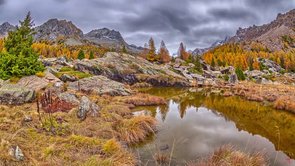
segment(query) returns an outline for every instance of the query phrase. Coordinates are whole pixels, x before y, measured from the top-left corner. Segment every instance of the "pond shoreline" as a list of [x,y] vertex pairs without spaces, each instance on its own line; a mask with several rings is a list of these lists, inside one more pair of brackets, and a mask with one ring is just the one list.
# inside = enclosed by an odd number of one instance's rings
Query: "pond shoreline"
[[[262,135],[262,137],[266,137],[269,141],[273,142],[275,147],[285,152],[290,158],[294,158],[292,150],[293,145],[295,145],[291,138],[293,129],[290,128],[291,124],[294,120],[295,116],[291,113],[272,109],[272,105],[259,102],[253,101],[248,101],[239,96],[223,97],[224,91],[222,94],[220,89],[212,88],[151,88],[150,90],[146,89],[138,90],[141,92],[147,93],[152,95],[164,97],[166,100],[171,99],[175,102],[180,102],[178,106],[177,106],[180,118],[185,119],[194,115],[191,109],[189,115],[186,115],[186,110],[195,106],[198,108],[204,106],[221,114],[221,116],[225,116],[230,121],[232,121],[237,124],[239,131],[248,131],[254,135]],[[169,114],[165,113],[167,108],[162,106],[156,107],[148,106],[150,107],[142,107],[134,110],[148,110],[148,114],[144,115],[150,115],[157,118],[159,122],[166,121],[167,117],[169,120]],[[281,134],[279,144],[277,144],[278,138],[276,132]],[[201,96],[207,96],[204,101],[204,97],[197,97],[201,92]],[[160,129],[159,133],[161,136],[162,129]],[[167,127],[172,125],[167,123]],[[270,121],[271,117],[275,119]],[[202,160],[206,159],[205,155]],[[219,148],[216,146],[215,150]],[[225,111],[219,111],[220,109]],[[262,150],[257,152],[263,152]],[[171,145],[169,145],[170,149]],[[240,111],[233,111],[238,110]]]

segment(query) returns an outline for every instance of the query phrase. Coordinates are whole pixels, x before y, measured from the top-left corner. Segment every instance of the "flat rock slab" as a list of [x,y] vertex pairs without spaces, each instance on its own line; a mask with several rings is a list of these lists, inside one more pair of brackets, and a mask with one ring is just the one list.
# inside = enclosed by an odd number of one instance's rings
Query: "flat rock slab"
[[4,84],[0,89],[0,104],[4,104],[17,105],[26,103],[31,102],[35,99],[36,95],[34,90],[14,84]]
[[52,74],[46,71],[44,77],[38,77],[34,75],[30,76],[27,76],[22,78],[18,81],[17,85],[31,89],[38,91],[45,88],[50,84],[52,84],[54,85],[58,83],[62,83],[63,82]]
[[93,76],[95,77],[85,78],[78,81],[69,83],[69,87],[68,88],[76,91],[80,91],[88,93],[96,94],[97,95],[101,95],[105,94],[113,96],[126,96],[131,94],[131,90],[128,88],[126,88],[124,84],[111,80],[106,77],[102,76]]

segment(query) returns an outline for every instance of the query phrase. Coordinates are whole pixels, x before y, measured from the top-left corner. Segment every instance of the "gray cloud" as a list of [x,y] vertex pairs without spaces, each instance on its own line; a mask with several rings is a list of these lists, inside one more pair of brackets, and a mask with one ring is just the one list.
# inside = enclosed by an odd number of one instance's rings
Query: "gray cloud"
[[3,5],[5,2],[5,0],[0,0],[0,5]]
[[274,19],[279,12],[286,12],[291,9],[295,8],[295,0],[199,0],[150,0],[146,1],[134,0],[89,0],[85,1],[77,0],[45,0],[41,2],[38,0],[0,0],[0,23],[7,21],[17,25],[18,20],[22,19],[27,11],[31,11],[36,25],[41,24],[51,18],[55,18],[71,20],[74,23],[86,33],[92,29],[106,27],[120,31],[128,43],[139,45],[143,45],[151,36],[155,39],[157,46],[161,40],[165,41],[168,48],[175,52],[180,42],[184,42],[190,50],[199,47],[207,47],[217,40],[221,40],[227,36],[234,34],[239,27],[246,27],[254,24],[258,25],[267,23]]

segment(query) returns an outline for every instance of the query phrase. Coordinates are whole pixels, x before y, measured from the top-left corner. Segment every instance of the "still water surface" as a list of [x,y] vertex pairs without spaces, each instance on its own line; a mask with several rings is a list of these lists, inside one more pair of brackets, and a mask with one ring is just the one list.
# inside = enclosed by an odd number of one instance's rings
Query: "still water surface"
[[232,145],[237,149],[247,153],[262,152],[267,156],[270,165],[279,166],[295,166],[295,135],[295,116],[289,113],[273,109],[260,103],[246,101],[236,97],[225,98],[217,95],[213,95],[203,90],[193,89],[159,88],[148,89],[144,92],[164,97],[169,101],[168,106],[150,107],[144,107],[136,108],[135,114],[148,114],[156,117],[159,123],[159,130],[155,136],[143,144],[138,146],[135,150],[143,165],[156,165],[153,160],[153,155],[160,152],[168,156],[172,155],[171,165],[183,165],[188,161],[195,161],[211,153],[216,149],[224,145]]

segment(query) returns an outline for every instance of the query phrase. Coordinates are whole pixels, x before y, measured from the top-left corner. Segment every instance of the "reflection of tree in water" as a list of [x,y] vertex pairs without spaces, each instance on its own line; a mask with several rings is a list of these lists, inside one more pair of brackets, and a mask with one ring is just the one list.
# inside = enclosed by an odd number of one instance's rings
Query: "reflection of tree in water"
[[235,122],[236,126],[239,130],[239,131],[243,130],[255,135],[257,134],[266,138],[272,142],[275,146],[276,150],[280,150],[285,152],[288,156],[294,159],[295,157],[295,139],[294,141],[295,133],[295,126],[294,115],[286,112],[275,110],[269,107],[263,106],[260,103],[248,101],[243,100],[237,97],[230,97],[226,98],[218,96],[211,96],[207,97],[204,103],[206,107],[221,113],[226,120]]
[[165,121],[167,114],[169,110],[169,104],[164,104],[166,105],[162,105],[158,107],[161,114],[161,118],[163,122]]
[[187,92],[189,93],[185,93],[178,102],[175,102],[178,104],[178,108],[181,119],[182,118],[184,117],[188,108],[193,107],[197,109],[199,107],[203,105],[204,97],[202,94],[191,92]]

